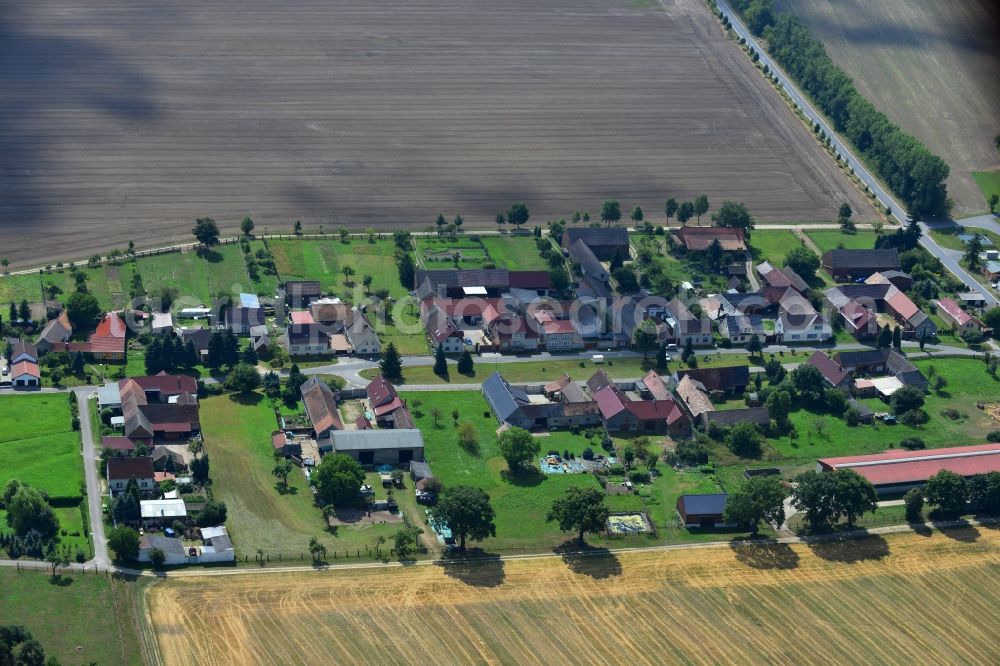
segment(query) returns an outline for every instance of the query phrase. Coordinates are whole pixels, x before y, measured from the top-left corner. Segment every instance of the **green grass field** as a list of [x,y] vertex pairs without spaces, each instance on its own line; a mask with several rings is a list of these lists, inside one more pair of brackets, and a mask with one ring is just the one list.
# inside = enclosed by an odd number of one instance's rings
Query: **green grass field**
[[530,270],[549,271],[549,264],[540,256],[534,237],[517,236],[509,237],[485,236],[480,238],[482,244],[497,268],[505,268],[509,270]]
[[[817,458],[874,453],[897,447],[904,438],[917,437],[924,440],[928,448],[984,444],[986,432],[997,429],[997,424],[975,406],[978,400],[1000,401],[1000,382],[989,375],[981,361],[961,358],[915,359],[914,364],[928,377],[932,366],[935,373],[945,378],[947,384],[941,392],[928,394],[924,408],[930,417],[926,424],[913,428],[901,424],[889,425],[878,423],[849,427],[844,420],[827,414],[800,409],[789,416],[796,430],[796,437],[785,436],[769,439],[764,458],[767,463],[781,466],[786,477],[813,467]],[[713,452],[713,460],[724,467],[719,474],[728,481],[739,479],[743,469],[754,461],[740,460],[722,449]],[[877,398],[861,400],[875,411],[891,411],[890,407]],[[944,409],[956,409],[960,416],[956,421],[941,414]]]
[[202,404],[202,426],[205,439],[205,449],[211,459],[214,497],[226,503],[228,511],[227,523],[239,556],[250,555],[251,559],[259,548],[272,557],[282,554],[286,557],[305,553],[307,558],[310,537],[317,536],[331,551],[361,548],[366,544],[372,545],[379,536],[391,537],[400,526],[396,524],[373,525],[368,527],[341,527],[335,531],[325,531],[321,509],[315,505],[305,477],[297,467],[288,478],[289,490],[281,490],[280,483],[271,473],[274,462],[270,436],[277,426],[270,401],[257,393],[247,397],[219,396],[207,398]]
[[179,292],[174,309],[191,306],[200,303],[208,305],[216,294],[236,295],[241,292],[253,292],[255,288],[246,271],[240,248],[234,244],[216,247],[200,254],[193,251],[178,253],[170,253],[138,258],[137,264],[146,292],[155,296],[160,289],[167,286],[177,288]]
[[[135,263],[127,262],[117,266],[102,266],[81,269],[87,277],[87,285],[89,292],[95,296],[102,308],[106,310],[123,307],[126,303],[128,291],[135,268]],[[56,298],[64,299],[75,290],[76,285],[72,274],[68,271],[50,273],[42,276],[42,280],[45,285],[53,284],[62,289],[62,295]]]
[[104,665],[121,664],[142,664],[139,639],[139,618],[129,602],[130,588],[133,584],[95,574],[63,576],[54,582],[47,573],[3,568],[0,572],[0,585],[4,602],[0,604],[0,625],[21,624],[41,643],[47,657],[55,657],[63,664],[95,663]]
[[[13,301],[19,304],[21,300],[26,300],[30,303],[41,302],[42,298],[41,284],[37,273],[30,274],[8,275],[0,275],[0,305],[6,306]],[[2,313],[6,321],[7,313],[5,308]]]
[[859,231],[855,234],[844,234],[837,230],[823,229],[819,230],[806,230],[805,232],[819,248],[822,253],[842,246],[846,249],[869,249],[874,247],[877,236],[873,231]]
[[79,499],[81,482],[83,478],[82,461],[79,451],[79,435],[71,430],[71,419],[66,394],[35,394],[0,397],[0,487],[14,478],[46,491],[54,499],[68,500]]
[[768,261],[777,268],[784,267],[784,259],[790,251],[803,246],[802,242],[792,231],[776,230],[761,230],[752,232],[751,239],[751,245],[754,261],[758,264],[763,261]]
[[985,208],[989,210],[989,200],[993,194],[1000,196],[1000,170],[996,171],[978,171],[972,173],[972,177],[982,192],[986,203]]
[[354,289],[344,285],[343,266],[349,265],[356,271],[352,277],[362,297],[362,279],[365,274],[373,277],[372,290],[387,289],[393,298],[401,298],[409,292],[400,284],[394,254],[395,245],[389,240],[376,240],[373,244],[364,239],[351,239],[347,244],[333,238],[329,240],[289,240],[269,241],[268,244],[274,256],[281,281],[292,280],[318,280],[324,293],[333,293],[349,301],[354,302]]
[[459,257],[457,268],[470,269],[483,268],[490,260],[488,253],[481,242],[476,238],[465,236],[459,236],[453,240],[445,237],[430,237],[423,236],[415,238],[415,245],[419,258],[427,269],[455,268],[454,255]]
[[633,233],[629,235],[631,241],[637,248],[647,243],[659,254],[654,255],[653,262],[659,265],[661,272],[673,284],[677,284],[697,278],[703,280],[703,287],[707,290],[724,290],[728,280],[720,274],[704,272],[698,264],[672,256],[668,251],[668,246],[664,237],[658,236],[647,236],[637,233]]
[[[523,545],[528,548],[546,548],[560,544],[567,538],[555,525],[546,523],[544,517],[554,500],[571,486],[597,486],[596,477],[580,474],[558,475],[530,474],[508,478],[506,462],[498,455],[496,448],[496,430],[498,424],[481,393],[472,391],[444,391],[430,393],[404,394],[425,440],[425,456],[435,475],[446,487],[460,484],[480,487],[488,493],[495,511],[497,536],[481,543],[483,550],[517,548]],[[479,435],[479,449],[470,453],[457,443],[457,432],[450,414],[455,408],[460,412],[460,422],[467,421],[474,425]],[[539,437],[543,454],[549,449],[564,450],[570,433],[560,433],[556,437]],[[436,425],[431,411],[435,408],[441,410],[442,416]]]

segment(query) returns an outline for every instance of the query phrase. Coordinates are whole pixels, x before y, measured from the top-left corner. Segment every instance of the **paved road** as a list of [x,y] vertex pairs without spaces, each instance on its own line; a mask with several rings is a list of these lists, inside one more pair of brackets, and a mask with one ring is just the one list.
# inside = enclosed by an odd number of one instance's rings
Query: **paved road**
[[[868,170],[862,161],[855,156],[851,147],[836,133],[823,115],[817,111],[806,97],[760,45],[738,16],[724,0],[717,0],[717,6],[729,19],[737,35],[745,39],[747,43],[758,52],[761,64],[768,66],[771,72],[778,78],[779,84],[809,120],[819,125],[830,139],[835,150],[854,171],[858,178],[873,192],[880,203],[891,208],[892,216],[902,224],[906,223],[905,216],[905,207],[896,200]],[[994,306],[1000,305],[1000,300],[973,278],[927,234],[928,226],[920,224],[924,233],[920,241],[921,245],[941,260],[948,269],[971,290],[983,293],[988,303]]]
[[955,221],[955,224],[966,227],[972,227],[991,231],[1000,235],[1000,222],[998,222],[997,217],[991,214],[986,214],[978,216],[966,218]]
[[93,545],[95,555],[91,563],[101,567],[108,567],[110,563],[103,521],[101,484],[98,469],[99,454],[94,447],[93,428],[88,407],[88,397],[94,389],[86,387],[74,390],[79,408],[80,430],[82,441],[82,453],[84,461],[88,508]]

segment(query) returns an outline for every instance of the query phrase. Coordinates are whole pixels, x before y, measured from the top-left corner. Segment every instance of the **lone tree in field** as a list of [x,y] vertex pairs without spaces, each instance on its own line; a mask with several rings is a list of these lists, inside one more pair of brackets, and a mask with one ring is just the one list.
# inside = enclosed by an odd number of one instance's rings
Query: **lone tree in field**
[[246,216],[241,222],[240,227],[243,234],[248,237],[252,236],[252,234],[255,224],[252,218]]
[[382,353],[380,363],[380,369],[381,375],[391,382],[395,383],[399,383],[403,381],[401,356],[397,348],[393,342],[389,342],[386,346]]
[[288,477],[292,471],[292,463],[287,460],[279,460],[274,466],[272,470],[272,475],[281,480],[282,485],[287,491],[288,485]]
[[516,473],[524,470],[540,451],[541,446],[537,439],[528,431],[517,427],[513,427],[501,433],[497,440],[498,452],[506,461],[511,472]]
[[522,202],[517,202],[511,205],[507,213],[507,219],[508,223],[513,225],[519,229],[522,225],[527,223],[530,218],[530,213],[526,204]]
[[197,219],[194,227],[191,232],[201,244],[208,247],[218,244],[219,240],[219,230],[215,221],[211,218],[206,217]]
[[459,549],[463,554],[466,550],[466,540],[479,541],[491,536],[496,536],[495,513],[488,494],[481,489],[468,486],[453,486],[442,491],[436,504],[431,510],[431,516],[436,522],[445,524],[459,541]]
[[327,553],[327,547],[319,541],[317,537],[313,536],[310,540],[308,548],[314,564],[322,562],[326,559]]
[[570,487],[561,498],[555,500],[546,517],[546,522],[556,522],[562,531],[575,531],[578,536],[578,542],[581,547],[585,545],[584,537],[587,532],[597,533],[604,529],[609,516],[609,510],[604,501],[604,492],[597,488]]
[[614,199],[608,199],[603,202],[602,206],[601,217],[602,221],[606,222],[609,227],[611,223],[617,223],[621,218],[621,209],[618,200]]
[[757,535],[761,521],[781,526],[785,518],[783,502],[786,495],[778,477],[753,477],[729,495],[726,501],[725,522],[750,528],[752,536]]
[[253,391],[259,387],[261,383],[261,377],[256,367],[247,363],[238,363],[229,371],[224,384],[225,388],[236,393],[248,393]]
[[52,577],[56,579],[57,569],[61,567],[64,568],[69,566],[70,562],[67,556],[63,554],[57,549],[50,552],[45,558],[52,570]]
[[709,210],[709,201],[707,195],[703,194],[696,198],[693,204],[693,209],[700,226],[700,217]]

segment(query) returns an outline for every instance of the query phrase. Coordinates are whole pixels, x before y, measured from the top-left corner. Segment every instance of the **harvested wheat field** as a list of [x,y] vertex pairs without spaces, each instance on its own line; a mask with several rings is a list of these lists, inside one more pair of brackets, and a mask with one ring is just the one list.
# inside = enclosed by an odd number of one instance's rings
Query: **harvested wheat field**
[[514,200],[526,200],[537,223],[587,208],[595,216],[606,197],[618,197],[627,212],[635,203],[661,219],[666,197],[690,198],[705,191],[716,204],[727,198],[745,201],[760,220],[830,220],[844,199],[863,217],[870,208],[722,30],[700,0],[606,0],[301,0],[238,0],[153,2],[148,0],[34,0],[4,3],[0,34],[0,139],[5,152],[0,177],[0,236],[13,268],[90,255],[135,240],[139,247],[189,239],[194,218],[211,215],[231,233],[246,214],[255,218],[258,230],[290,232],[296,218],[307,228],[426,226],[440,213],[464,215],[467,227],[487,225]]
[[504,663],[509,664],[811,663],[821,654],[825,663],[996,663],[1000,634],[995,602],[1000,589],[1000,531],[983,527],[948,532],[874,537],[864,541],[808,547],[779,545],[740,550],[728,546],[626,554],[566,561],[556,557],[445,567],[435,565],[314,573],[179,578],[152,587],[147,601],[165,664],[281,663],[288,664]]
[[955,204],[953,215],[957,217],[986,210],[986,201],[971,172],[1000,168],[1000,156],[993,142],[1000,128],[1000,6],[993,0],[880,0],[876,2],[851,2],[843,0],[777,0],[778,8],[796,13],[825,44],[833,60],[853,77],[859,91],[906,131],[914,135],[949,164],[951,170],[947,185]]

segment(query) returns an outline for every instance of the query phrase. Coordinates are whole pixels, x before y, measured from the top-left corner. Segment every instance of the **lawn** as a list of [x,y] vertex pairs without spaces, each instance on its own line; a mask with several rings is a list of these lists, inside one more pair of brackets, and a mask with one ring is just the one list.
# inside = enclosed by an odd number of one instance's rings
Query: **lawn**
[[284,490],[271,472],[274,463],[270,436],[277,426],[270,401],[258,394],[245,397],[226,395],[207,398],[202,404],[202,426],[205,439],[205,450],[211,458],[214,497],[226,503],[228,511],[227,523],[239,557],[249,555],[251,560],[259,547],[273,559],[280,554],[287,558],[305,553],[308,562],[309,537],[316,536],[331,551],[364,548],[364,544],[372,544],[380,536],[391,537],[399,527],[393,524],[325,531],[321,510],[316,506],[304,475],[296,468],[288,478],[288,489]]
[[[495,362],[474,357],[474,369],[472,374],[466,375],[458,373],[454,363],[449,363],[450,374],[445,378],[434,374],[432,366],[406,366],[403,371],[405,382],[411,384],[453,384],[481,383],[494,372],[500,372],[508,381],[516,383],[540,383],[553,381],[565,373],[578,380],[586,380],[601,368],[611,377],[617,379],[638,379],[654,367],[655,362],[652,357],[646,362],[641,357],[608,359],[602,364],[598,365],[589,360],[554,360],[523,362]],[[718,355],[709,357],[698,357],[699,368],[741,364],[745,357],[734,357],[730,355]],[[667,375],[686,366],[675,360],[668,364],[668,369],[663,374]],[[377,369],[360,371],[360,376],[372,378],[379,374]]]
[[[562,495],[567,488],[575,486],[596,487],[597,483],[595,476],[579,474],[561,475],[526,474],[508,479],[506,462],[498,455],[496,448],[496,431],[498,424],[481,393],[472,391],[443,391],[439,392],[404,394],[425,442],[425,456],[435,475],[445,486],[470,485],[482,488],[489,494],[496,513],[495,521],[497,536],[480,543],[485,551],[519,548],[542,549],[560,544],[568,538],[555,525],[546,523],[544,517],[554,500]],[[478,450],[468,451],[458,445],[456,428],[451,416],[452,410],[458,410],[461,422],[468,421],[474,425],[479,436]],[[561,450],[567,447],[567,434],[561,433],[554,438],[540,437],[542,453],[550,448]],[[437,425],[432,414],[433,409],[439,409],[442,415]]]
[[55,500],[65,503],[78,501],[83,474],[79,435],[71,429],[71,418],[66,394],[9,395],[0,399],[0,488],[12,477],[44,490]]
[[541,257],[533,237],[517,236],[485,236],[480,238],[483,246],[496,267],[511,270],[528,270],[549,271],[548,262]]
[[791,250],[804,246],[802,242],[792,231],[776,230],[761,230],[752,232],[750,244],[755,265],[767,260],[777,268],[783,267],[785,258]]
[[[890,425],[879,423],[849,427],[844,420],[830,415],[802,409],[793,412],[790,417],[797,434],[768,439],[763,462],[781,466],[786,477],[813,467],[817,458],[875,453],[898,447],[902,440],[909,437],[918,437],[924,440],[929,448],[941,446],[959,446],[983,443],[986,433],[999,427],[983,411],[976,408],[976,402],[982,400],[1000,401],[1000,382],[989,375],[981,361],[961,358],[915,359],[914,364],[928,377],[932,366],[936,374],[945,378],[947,384],[941,392],[931,392],[926,399],[925,409],[929,416],[929,423],[913,428],[900,424]],[[750,461],[736,458],[720,447],[713,455],[713,460],[724,467],[719,473],[728,483],[740,479],[743,469],[761,461]],[[891,411],[888,405],[875,398],[862,400],[874,411]],[[941,414],[944,409],[956,409],[960,418],[953,420]]]
[[[836,249],[841,246],[845,249],[869,249],[874,247],[877,236],[874,231],[859,231],[854,234],[845,234],[837,230],[822,229],[824,230],[806,230],[805,232],[823,253],[830,250]],[[759,232],[755,232],[754,239]]]
[[[131,262],[126,262],[120,265],[112,266],[103,265],[92,268],[80,268],[87,277],[87,290],[96,297],[101,307],[106,310],[124,307],[135,268],[135,264]],[[43,285],[53,284],[62,289],[63,294],[57,298],[64,299],[75,290],[76,284],[71,272],[67,271],[49,273],[42,276]]]
[[[490,258],[485,248],[477,237],[459,236],[453,240],[448,238],[422,236],[415,238],[415,245],[418,255],[418,261],[427,269],[456,268],[470,269],[483,268],[490,262]],[[455,263],[456,255],[458,259],[457,267]]]
[[986,203],[985,208],[989,210],[989,200],[993,194],[1000,196],[1000,170],[994,170],[992,171],[976,171],[972,172],[972,176],[982,193]]
[[[33,303],[42,302],[41,284],[37,273],[30,274],[6,275],[0,276],[0,305],[8,306],[11,301],[18,303],[23,300]],[[0,313],[6,318],[8,313],[4,308]]]
[[3,591],[3,601],[0,605],[0,625],[21,624],[41,643],[47,657],[55,657],[63,664],[95,663],[105,665],[143,663],[140,647],[139,627],[142,620],[131,603],[132,589],[136,584],[100,575],[64,575],[54,582],[47,573],[3,568],[0,572],[0,587]]
[[[387,289],[393,298],[402,298],[408,294],[408,289],[400,284],[397,267],[394,256],[395,246],[391,240],[378,239],[373,242],[355,238],[346,243],[331,238],[330,240],[291,240],[269,241],[268,245],[274,255],[280,280],[318,280],[324,293],[335,294],[350,302],[354,302],[364,296],[362,282],[364,275],[371,275],[373,279],[371,290]],[[356,271],[351,279],[357,287],[349,287],[344,284],[345,277],[342,272],[343,266],[350,266]]]
[[961,251],[965,250],[966,246],[964,241],[958,237],[961,233],[969,235],[978,234],[989,240],[983,243],[985,249],[993,249],[1000,248],[1000,235],[988,230],[970,227],[955,226],[957,227],[935,229],[930,232],[935,241],[945,248]]
[[208,305],[217,294],[234,296],[241,292],[256,291],[247,274],[241,250],[237,244],[218,246],[198,254],[194,251],[169,253],[139,258],[136,263],[147,292],[154,297],[164,287],[176,287],[179,293],[172,309],[176,310],[201,304]]

